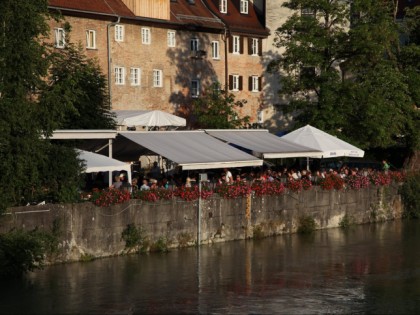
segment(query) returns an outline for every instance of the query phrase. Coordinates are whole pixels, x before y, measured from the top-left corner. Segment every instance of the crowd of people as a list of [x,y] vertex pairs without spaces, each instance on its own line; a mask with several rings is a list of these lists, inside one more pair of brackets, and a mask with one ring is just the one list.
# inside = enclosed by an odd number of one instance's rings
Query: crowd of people
[[[349,176],[358,175],[368,176],[379,170],[368,167],[366,168],[349,167],[344,164],[338,168],[320,169],[313,171],[306,169],[298,169],[294,167],[290,168],[282,166],[277,168],[251,168],[231,169],[225,168],[222,170],[208,172],[208,179],[205,184],[213,187],[222,184],[232,184],[235,182],[244,182],[251,185],[255,182],[269,182],[278,181],[285,183],[291,180],[295,180],[306,179],[315,184],[320,180],[331,174],[345,178]],[[183,186],[187,187],[191,187],[198,184],[198,172],[181,172],[180,174],[168,175],[164,174],[156,162],[154,162],[153,167],[145,175],[135,174],[130,184],[128,180],[126,172],[115,175],[112,187],[118,189],[128,189],[131,191],[141,191],[159,188],[172,189]],[[382,163],[382,171],[386,172],[390,169],[390,165],[385,159]]]

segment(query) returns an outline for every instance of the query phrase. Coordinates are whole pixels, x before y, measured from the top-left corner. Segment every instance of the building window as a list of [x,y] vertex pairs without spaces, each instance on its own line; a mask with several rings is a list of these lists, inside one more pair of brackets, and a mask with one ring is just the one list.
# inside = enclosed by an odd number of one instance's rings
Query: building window
[[198,51],[199,49],[199,39],[195,38],[193,38],[192,40],[191,38],[190,45],[190,50],[193,51]]
[[151,41],[151,37],[150,28],[142,28],[141,31],[142,40],[142,44],[150,45]]
[[55,28],[55,47],[58,48],[64,48],[65,46],[65,32],[63,28]]
[[215,59],[220,59],[220,54],[219,41],[213,41],[211,45],[212,47],[212,58]]
[[253,92],[257,92],[261,91],[261,77],[257,76],[253,76],[249,77],[249,91]]
[[251,43],[251,55],[255,56],[259,55],[259,39],[255,38],[252,38]]
[[200,94],[200,81],[198,80],[192,80],[191,83],[191,97],[193,98],[197,98]]
[[175,47],[176,45],[176,37],[175,39],[176,32],[174,31],[168,31],[167,36],[167,43],[168,47]]
[[94,30],[87,30],[86,33],[86,48],[89,49],[96,49],[96,31]]
[[115,84],[118,85],[124,85],[125,83],[125,68],[123,67],[118,67],[118,66],[114,68],[115,78]]
[[161,87],[163,86],[162,75],[162,70],[158,70],[154,69],[153,72],[153,87]]
[[227,13],[227,0],[219,0],[219,9],[221,13]]
[[232,36],[232,41],[233,43],[232,48],[232,52],[235,54],[240,54],[241,49],[239,48],[241,48],[240,41],[240,36]]
[[141,69],[139,68],[131,68],[130,71],[130,80],[131,86],[140,86],[141,82]]
[[115,24],[115,41],[122,42],[124,39],[124,26],[122,25],[117,24],[116,26]]
[[241,91],[242,89],[242,76],[238,75],[229,75],[229,89],[233,91]]
[[240,3],[240,13],[243,14],[248,14],[249,0],[241,0]]

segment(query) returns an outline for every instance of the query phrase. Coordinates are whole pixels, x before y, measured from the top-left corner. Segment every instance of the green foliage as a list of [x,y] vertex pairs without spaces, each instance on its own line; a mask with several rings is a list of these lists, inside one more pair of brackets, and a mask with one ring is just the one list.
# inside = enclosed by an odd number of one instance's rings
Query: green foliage
[[407,176],[406,180],[400,190],[404,206],[404,216],[408,218],[413,218],[417,219],[420,218],[420,173],[415,173]]
[[339,224],[340,228],[344,229],[348,229],[355,224],[355,219],[351,215],[345,214],[343,218],[340,220]]
[[19,277],[30,271],[43,268],[46,256],[56,251],[58,244],[57,236],[53,233],[43,231],[36,229],[29,231],[20,230],[15,229],[5,234],[0,234],[0,277],[14,278]]
[[123,230],[122,234],[122,238],[125,242],[126,243],[125,248],[129,250],[141,250],[144,244],[145,238],[143,229],[141,227],[137,227],[133,224],[128,224],[126,228]]
[[249,123],[249,116],[242,117],[238,112],[246,103],[246,100],[236,100],[233,94],[220,89],[220,83],[215,83],[208,88],[202,96],[193,101],[193,113],[196,118],[196,128],[228,129],[232,129],[241,127],[248,123]]
[[164,237],[159,237],[159,239],[149,247],[151,252],[156,252],[165,253],[169,251],[168,245],[168,240]]
[[264,233],[261,225],[260,225],[253,227],[253,239],[261,239],[265,237],[265,234]]
[[315,221],[312,217],[304,215],[299,218],[298,224],[298,228],[297,232],[300,234],[311,234],[315,231],[316,227],[316,225]]
[[[297,11],[282,26],[277,28],[275,46],[285,48],[282,57],[270,63],[268,71],[282,71],[280,96],[290,101],[284,111],[294,113],[298,127],[306,124],[310,124],[364,148],[385,148],[396,145],[403,146],[413,149],[419,144],[420,119],[414,105],[418,103],[420,92],[420,82],[417,47],[401,48],[399,40],[399,24],[395,21],[393,1],[359,0],[352,1],[351,7],[347,1],[290,0],[284,3],[285,7]],[[407,32],[418,29],[417,15],[413,13]],[[300,8],[312,9],[315,13],[311,15],[300,15]]]

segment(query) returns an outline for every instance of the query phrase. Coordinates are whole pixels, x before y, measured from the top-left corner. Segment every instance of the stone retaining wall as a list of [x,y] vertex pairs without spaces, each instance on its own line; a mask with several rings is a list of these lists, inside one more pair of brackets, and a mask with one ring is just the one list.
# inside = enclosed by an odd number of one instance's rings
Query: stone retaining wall
[[[37,206],[12,208],[0,218],[0,234],[15,228],[32,229],[36,227],[50,230],[54,224],[58,224],[61,232],[61,252],[56,261],[72,261],[79,260],[86,255],[90,257],[104,257],[126,253],[125,244],[121,236],[128,224],[134,224],[144,230],[150,244],[162,239],[171,247],[193,246],[197,241],[197,229],[198,201],[188,202],[178,199],[155,203],[132,200],[124,204],[105,208],[96,207],[90,202],[75,204],[50,204]],[[299,217],[310,216],[315,220],[318,229],[322,229],[338,227],[346,214],[354,224],[361,224],[402,218],[402,205],[398,190],[398,184],[379,188],[373,187],[367,189],[343,191],[324,191],[316,187],[311,190],[277,196],[261,197],[251,196],[235,199],[223,199],[217,196],[202,201],[201,212],[201,232],[200,236],[202,244],[276,235],[297,232]]]

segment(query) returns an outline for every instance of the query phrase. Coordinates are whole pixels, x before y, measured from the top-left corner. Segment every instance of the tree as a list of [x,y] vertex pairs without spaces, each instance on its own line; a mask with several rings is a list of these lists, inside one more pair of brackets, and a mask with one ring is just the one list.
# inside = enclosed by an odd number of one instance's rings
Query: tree
[[[283,5],[296,11],[277,31],[277,46],[285,49],[283,56],[271,64],[270,71],[283,71],[282,86],[280,93],[291,100],[285,111],[295,111],[297,125],[311,124],[350,141],[364,148],[384,148],[402,144],[414,149],[419,127],[412,95],[406,73],[402,70],[399,59],[400,54],[398,25],[394,19],[395,2],[391,1],[359,0],[352,1],[351,7],[348,2],[336,0],[290,0]],[[298,14],[301,9],[312,14]]]
[[196,124],[198,128],[228,129],[232,129],[242,127],[249,123],[249,116],[240,117],[236,110],[242,107],[246,104],[246,100],[236,100],[233,94],[220,89],[220,83],[215,83],[208,88],[202,96],[194,100],[193,105],[193,114],[196,119]]
[[40,99],[40,104],[42,108],[41,117],[46,117],[45,112],[49,112],[49,117],[54,116],[53,120],[44,121],[43,125],[45,131],[51,131],[55,129],[114,129],[116,125],[115,119],[110,110],[109,96],[107,90],[107,79],[103,74],[96,60],[89,59],[84,55],[82,46],[71,43],[70,38],[70,27],[67,23],[65,27],[66,41],[66,46],[50,55],[51,63],[50,74],[45,88]]

